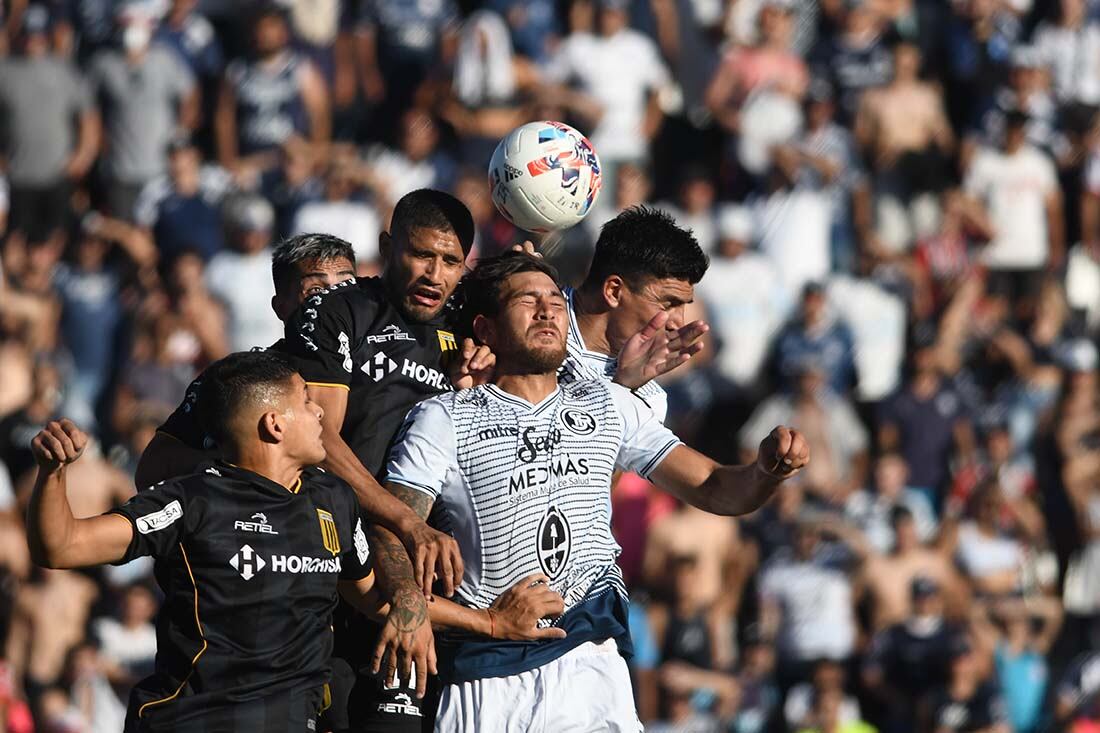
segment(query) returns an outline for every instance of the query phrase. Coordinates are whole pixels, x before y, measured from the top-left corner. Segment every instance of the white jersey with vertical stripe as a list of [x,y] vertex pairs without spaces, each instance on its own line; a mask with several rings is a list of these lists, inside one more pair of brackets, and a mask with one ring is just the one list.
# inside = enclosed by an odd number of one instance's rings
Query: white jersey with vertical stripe
[[611,532],[611,479],[617,468],[647,477],[680,442],[629,390],[603,380],[583,380],[561,384],[539,404],[531,404],[490,384],[425,400],[410,412],[391,454],[386,480],[427,494],[435,500],[429,522],[457,539],[466,569],[454,600],[469,607],[484,609],[519,580],[534,573],[546,573],[552,588],[564,597],[566,612],[552,624],[566,628],[568,639],[537,644],[494,641],[491,653],[479,654],[476,639],[449,637],[459,662],[451,672],[441,652],[441,674],[449,681],[515,674],[540,666],[583,642],[625,634],[626,590],[616,560],[621,550]]
[[[569,325],[567,337],[567,357],[559,372],[559,378],[563,383],[583,379],[598,379],[611,382],[619,365],[616,357],[589,350],[586,346],[577,321],[575,302],[575,289],[564,287],[563,292],[567,301],[569,317]],[[650,408],[661,422],[665,421],[667,414],[667,393],[656,381],[651,381],[634,390],[634,394]]]

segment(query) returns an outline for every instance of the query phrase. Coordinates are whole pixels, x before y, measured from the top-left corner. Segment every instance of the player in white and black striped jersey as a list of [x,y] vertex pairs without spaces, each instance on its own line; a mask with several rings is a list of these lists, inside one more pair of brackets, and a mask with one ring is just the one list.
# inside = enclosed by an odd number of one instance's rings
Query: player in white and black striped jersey
[[[624,656],[630,653],[625,587],[615,562],[620,550],[610,531],[610,484],[615,469],[634,470],[688,503],[717,514],[734,515],[753,511],[808,460],[807,444],[797,431],[779,427],[763,442],[756,464],[724,467],[680,443],[643,402],[623,387],[593,378],[559,384],[557,372],[566,355],[567,305],[551,266],[520,252],[481,262],[468,277],[464,320],[470,332],[497,355],[496,373],[491,384],[430,398],[410,412],[391,455],[386,480],[388,488],[422,515],[457,538],[466,570],[454,600],[485,612],[492,628],[496,599],[520,578],[541,572],[551,592],[564,598],[564,614],[536,622],[562,632],[541,641],[484,640],[446,633],[438,641],[439,672],[444,684],[436,730],[560,730],[639,729]],[[381,580],[389,595],[416,592],[406,554],[380,546],[375,552]]]

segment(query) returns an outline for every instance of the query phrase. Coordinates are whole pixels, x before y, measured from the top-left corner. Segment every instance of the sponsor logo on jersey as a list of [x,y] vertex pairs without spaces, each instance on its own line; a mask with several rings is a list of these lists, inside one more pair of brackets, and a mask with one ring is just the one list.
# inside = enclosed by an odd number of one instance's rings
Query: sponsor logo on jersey
[[365,566],[369,559],[369,545],[363,529],[361,519],[357,519],[355,529],[353,535],[353,541],[359,563]]
[[496,426],[480,431],[477,435],[477,440],[482,441],[506,437],[514,437],[520,434],[519,428],[514,426]]
[[338,334],[338,353],[344,357],[342,364],[343,368],[346,372],[351,373],[353,368],[353,363],[351,355],[349,339],[346,333],[342,331]]
[[379,703],[377,710],[384,713],[404,715],[418,717],[422,717],[422,714],[417,705],[413,703],[411,698],[408,694],[400,693],[394,697],[394,702],[383,702]]
[[549,493],[551,487],[563,487],[587,484],[590,471],[590,465],[588,457],[574,458],[567,456],[559,456],[544,464],[520,466],[513,470],[509,480],[509,502],[514,505]]
[[165,529],[183,516],[183,510],[178,500],[173,500],[162,509],[156,512],[139,517],[135,521],[135,525],[140,534],[148,534]]
[[396,370],[398,365],[381,350],[374,357],[362,365],[361,370],[377,383]]
[[320,525],[323,547],[335,556],[340,553],[340,542],[336,524],[333,515],[326,510],[317,508],[316,510]]
[[562,411],[561,418],[563,425],[570,431],[578,435],[588,435],[595,432],[597,425],[596,420],[590,413],[574,408],[569,408]]
[[238,531],[250,532],[263,534],[276,535],[280,534],[268,523],[266,515],[260,511],[251,516],[249,521],[243,521],[239,520],[234,522],[234,529]]
[[208,467],[205,471],[207,473],[215,476],[222,477],[222,475],[217,469],[212,467]]
[[552,580],[556,579],[564,570],[568,562],[571,550],[571,532],[568,522],[563,514],[555,507],[551,506],[539,524],[536,538],[539,563],[544,573]]
[[247,581],[254,577],[256,573],[263,569],[268,564],[253,549],[250,545],[245,544],[230,558],[229,563],[241,576],[245,580]]
[[438,390],[443,391],[447,391],[451,389],[449,381],[443,373],[435,369],[429,368],[405,358],[401,368],[402,375],[421,383],[433,387]]
[[381,329],[379,333],[366,336],[366,342],[371,344],[382,343],[393,341],[414,341],[414,338],[395,324],[390,324]]
[[456,338],[452,332],[442,330],[438,330],[437,333],[440,349],[442,352],[446,352],[458,349]]
[[549,453],[556,446],[561,443],[562,437],[561,431],[552,427],[544,436],[533,435],[535,428],[528,427],[522,431],[522,444],[517,452],[517,458],[526,463],[532,463],[542,454]]

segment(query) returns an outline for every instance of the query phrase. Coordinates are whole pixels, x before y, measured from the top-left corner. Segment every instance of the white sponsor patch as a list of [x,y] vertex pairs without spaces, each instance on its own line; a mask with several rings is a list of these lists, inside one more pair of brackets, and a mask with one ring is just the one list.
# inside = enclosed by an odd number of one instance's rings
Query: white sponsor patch
[[358,560],[361,565],[365,565],[369,558],[369,546],[362,526],[361,519],[357,519],[356,525],[353,538]]
[[178,500],[174,500],[160,511],[137,518],[135,524],[140,534],[148,534],[165,529],[183,516],[183,510]]

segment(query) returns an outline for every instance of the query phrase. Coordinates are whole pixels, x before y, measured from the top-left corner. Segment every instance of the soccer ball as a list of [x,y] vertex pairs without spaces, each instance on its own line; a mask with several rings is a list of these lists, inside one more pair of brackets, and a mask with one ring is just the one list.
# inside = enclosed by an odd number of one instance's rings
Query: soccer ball
[[488,166],[492,200],[502,215],[519,228],[531,232],[546,232],[568,228],[582,221],[597,199],[602,183],[600,163],[595,150],[587,138],[573,128],[560,122],[540,121],[525,124],[515,129],[500,141]]

